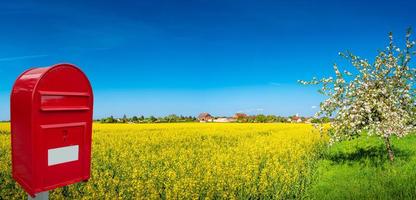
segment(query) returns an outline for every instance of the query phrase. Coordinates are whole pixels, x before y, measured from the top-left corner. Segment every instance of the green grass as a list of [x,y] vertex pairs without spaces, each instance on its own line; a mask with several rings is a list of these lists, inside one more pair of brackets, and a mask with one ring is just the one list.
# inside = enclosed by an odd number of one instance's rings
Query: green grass
[[312,199],[412,199],[416,199],[416,135],[413,134],[405,138],[399,139],[396,138],[392,141],[395,154],[395,160],[392,164],[387,158],[384,142],[380,139],[373,137],[363,137],[355,140],[338,143],[331,147],[324,153],[323,158],[318,164],[315,181],[311,186],[308,197]]

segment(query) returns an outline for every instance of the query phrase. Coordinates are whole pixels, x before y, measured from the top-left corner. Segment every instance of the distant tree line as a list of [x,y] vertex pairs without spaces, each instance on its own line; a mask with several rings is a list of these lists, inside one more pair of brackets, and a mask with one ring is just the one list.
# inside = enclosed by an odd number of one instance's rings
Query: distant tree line
[[[162,117],[158,117],[152,116],[146,117],[142,115],[140,116],[136,116],[128,117],[125,115],[121,118],[116,118],[112,116],[96,120],[102,123],[168,123],[191,122],[199,122],[199,119],[193,116],[187,116],[171,114],[167,116]],[[284,116],[269,115],[259,114],[257,115],[245,116],[234,118],[236,123],[289,123],[293,121],[290,120],[296,116],[282,117]],[[319,123],[326,123],[330,122],[330,119],[326,117],[320,118],[316,118],[312,119],[304,117],[299,117],[302,122]]]
[[327,123],[331,122],[331,119],[327,117],[324,117],[320,118],[313,118],[311,121],[311,123]]
[[[292,120],[288,120],[294,118],[298,116],[291,116],[287,117],[272,115],[266,115],[260,114],[258,115],[254,115],[245,117],[241,117],[237,118],[237,122],[244,123],[288,123],[292,122]],[[299,118],[300,118],[302,122],[306,122],[310,119],[310,121],[308,122],[315,123],[326,123],[330,122],[330,118],[325,117],[321,118],[314,118],[312,119],[305,117],[297,117]]]
[[112,116],[98,120],[96,120],[102,123],[171,123],[176,122],[174,123],[181,122],[194,122],[198,121],[196,117],[190,116],[186,116],[171,114],[171,115],[160,117],[151,116],[147,117],[143,116],[144,115],[138,116],[128,117],[125,115],[121,118],[115,118]]
[[259,115],[254,115],[245,117],[241,117],[237,118],[237,122],[244,123],[275,123],[282,122],[280,123],[288,122],[288,118],[274,115],[270,115],[258,114]]

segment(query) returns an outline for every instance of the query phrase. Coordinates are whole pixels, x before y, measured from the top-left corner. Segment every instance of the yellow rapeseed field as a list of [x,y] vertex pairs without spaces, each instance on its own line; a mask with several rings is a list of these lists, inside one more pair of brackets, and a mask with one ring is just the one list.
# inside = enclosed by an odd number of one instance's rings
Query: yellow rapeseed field
[[[211,123],[142,124],[94,124],[93,141],[92,176],[90,182],[81,183],[58,189],[51,192],[51,199],[78,199],[82,198],[91,199],[200,199],[213,199],[224,198],[228,199],[267,198],[277,199],[302,198],[311,179],[322,141],[319,133],[307,124],[247,124],[231,123],[227,124]],[[0,199],[25,198],[25,194],[11,178],[10,145],[9,123],[0,123]]]

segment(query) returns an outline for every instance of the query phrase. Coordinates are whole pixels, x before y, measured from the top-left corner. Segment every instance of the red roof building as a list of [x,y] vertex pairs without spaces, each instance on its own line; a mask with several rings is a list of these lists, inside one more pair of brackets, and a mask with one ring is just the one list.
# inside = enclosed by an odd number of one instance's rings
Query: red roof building
[[246,118],[249,116],[247,114],[243,113],[236,113],[233,117],[235,119],[239,119]]
[[202,113],[198,116],[198,120],[202,122],[212,121],[213,119],[213,118],[210,114],[205,112],[206,113]]

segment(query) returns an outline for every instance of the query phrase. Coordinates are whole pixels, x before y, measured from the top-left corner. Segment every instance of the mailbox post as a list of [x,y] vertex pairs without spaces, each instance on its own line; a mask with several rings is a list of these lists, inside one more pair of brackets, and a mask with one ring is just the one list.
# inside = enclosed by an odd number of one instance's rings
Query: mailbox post
[[93,93],[89,80],[81,70],[72,64],[58,64],[50,67],[28,69],[18,77],[11,92],[11,134],[12,156],[12,176],[31,197],[35,197],[39,194],[47,197],[47,191],[60,187],[82,181],[87,181],[90,177],[93,100]]

